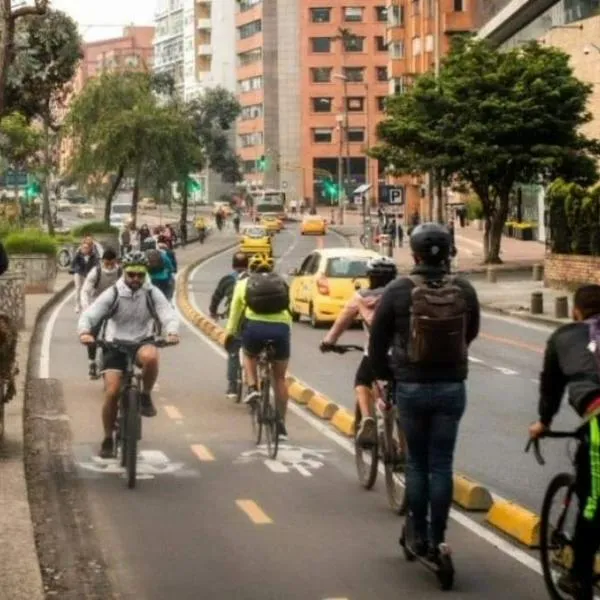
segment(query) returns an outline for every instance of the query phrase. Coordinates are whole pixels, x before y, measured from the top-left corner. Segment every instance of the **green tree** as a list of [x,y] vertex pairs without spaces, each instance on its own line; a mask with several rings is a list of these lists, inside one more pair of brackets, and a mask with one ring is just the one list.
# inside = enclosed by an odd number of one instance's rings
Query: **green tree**
[[450,54],[444,59],[438,80],[430,73],[420,76],[406,94],[390,98],[386,104],[387,118],[377,127],[381,143],[371,154],[392,164],[396,173],[421,173],[432,170],[446,184],[466,184],[476,193],[481,201],[485,223],[484,244],[486,263],[500,263],[501,234],[508,215],[510,194],[515,183],[543,183],[565,173],[583,183],[590,183],[598,178],[592,156],[600,153],[599,144],[580,133],[580,126],[592,119],[585,107],[592,87],[575,79],[565,52],[533,42],[507,52],[495,51],[485,42],[462,37],[455,39]]

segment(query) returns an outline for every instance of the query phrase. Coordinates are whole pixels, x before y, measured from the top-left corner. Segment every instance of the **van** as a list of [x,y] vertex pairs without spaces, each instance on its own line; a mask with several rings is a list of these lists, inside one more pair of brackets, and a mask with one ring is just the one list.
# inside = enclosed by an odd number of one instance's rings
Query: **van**
[[116,203],[111,206],[110,219],[110,225],[114,227],[120,228],[129,223],[132,219],[132,203]]

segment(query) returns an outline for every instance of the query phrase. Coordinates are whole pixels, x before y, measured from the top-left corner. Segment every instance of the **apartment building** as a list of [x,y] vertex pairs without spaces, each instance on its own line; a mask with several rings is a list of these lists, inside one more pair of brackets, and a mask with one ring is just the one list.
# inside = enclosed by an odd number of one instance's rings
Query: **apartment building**
[[[388,5],[388,18],[387,41],[389,49],[389,95],[402,94],[410,85],[416,75],[435,69],[437,60],[449,51],[452,35],[474,31],[480,3],[473,0],[392,0]],[[403,187],[406,205],[405,216],[418,212],[425,218],[432,218],[432,193],[427,178],[423,177],[403,177],[397,183]],[[449,198],[444,198],[442,202],[447,202]]]
[[[57,108],[59,122],[66,116],[72,101],[83,89],[89,80],[104,71],[127,70],[141,70],[152,69],[153,64],[154,52],[152,41],[154,36],[154,27],[145,27],[132,26],[124,28],[122,37],[87,43],[83,44],[83,57],[79,64],[78,68],[71,84],[71,91],[66,101]],[[61,141],[59,156],[59,171],[62,175],[67,171],[73,148],[72,142],[68,137]]]

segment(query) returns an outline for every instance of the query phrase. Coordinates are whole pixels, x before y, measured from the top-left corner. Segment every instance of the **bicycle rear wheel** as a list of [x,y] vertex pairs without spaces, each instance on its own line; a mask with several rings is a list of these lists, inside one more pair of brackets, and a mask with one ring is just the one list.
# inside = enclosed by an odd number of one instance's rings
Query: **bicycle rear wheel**
[[386,490],[388,501],[391,508],[394,512],[400,515],[406,514],[407,506],[407,501],[406,488],[397,480],[397,476],[405,471],[405,458],[403,450],[403,436],[398,424],[394,410],[389,410],[384,415],[384,425],[382,449],[382,454],[384,462]]
[[266,384],[264,395],[265,401],[263,405],[265,408],[266,412],[263,412],[267,442],[268,454],[271,459],[275,460],[278,452],[279,434],[279,428],[280,416],[276,405],[274,392],[272,394],[270,384]]
[[[558,577],[568,571],[572,565],[573,557],[573,550],[571,542],[573,538],[573,531],[569,532],[569,526],[574,527],[577,510],[577,499],[574,488],[574,476],[568,473],[560,473],[553,478],[548,486],[543,502],[540,523],[540,556],[544,580],[550,597],[554,600],[567,600],[571,597],[560,590],[557,585]],[[552,507],[557,505],[561,507],[557,519],[551,515]]]
[[369,447],[363,447],[357,441],[357,437],[361,420],[360,408],[356,405],[355,414],[355,461],[360,485],[369,491],[374,486],[377,476],[379,456],[379,442]]
[[141,419],[139,407],[140,403],[140,391],[136,388],[130,388],[127,392],[126,403],[127,401],[126,428],[124,437],[126,441],[126,460],[127,482],[128,488],[134,488],[136,484],[137,468],[137,448],[140,431],[140,419]]

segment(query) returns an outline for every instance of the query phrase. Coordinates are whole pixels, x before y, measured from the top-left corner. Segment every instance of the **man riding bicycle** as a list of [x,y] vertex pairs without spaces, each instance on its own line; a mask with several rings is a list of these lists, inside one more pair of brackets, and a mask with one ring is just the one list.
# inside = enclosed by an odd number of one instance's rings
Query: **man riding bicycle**
[[274,263],[273,259],[262,255],[254,255],[249,262],[249,276],[236,283],[233,294],[230,313],[226,328],[227,335],[225,346],[229,353],[235,340],[241,330],[242,347],[244,352],[244,367],[248,386],[244,404],[255,404],[261,398],[257,386],[258,376],[257,371],[258,357],[268,340],[272,341],[275,353],[272,368],[274,381],[273,386],[281,419],[279,435],[283,437],[287,436],[285,425],[288,395],[285,377],[290,356],[291,316],[289,309],[289,289],[285,281],[273,271]]
[[529,427],[530,438],[536,439],[546,432],[559,410],[564,392],[568,390],[569,403],[582,419],[580,431],[580,444],[575,458],[576,474],[576,489],[579,511],[573,542],[574,557],[571,571],[558,579],[557,585],[562,591],[578,600],[592,600],[595,556],[600,545],[600,439],[600,285],[586,285],[579,288],[574,295],[573,317],[574,323],[563,325],[550,336],[546,346],[542,373],[540,379],[539,420]]
[[[78,333],[82,344],[94,344],[96,327],[103,323],[103,335],[107,342],[117,339],[135,342],[151,338],[156,331],[167,336],[167,344],[179,343],[177,315],[163,294],[150,283],[147,271],[148,262],[144,252],[133,252],[122,260],[123,276],[117,283],[103,292],[91,306],[84,311],[79,320]],[[113,456],[113,441],[112,434],[118,411],[118,401],[123,373],[126,367],[126,356],[118,351],[108,350],[104,355],[105,402],[102,411],[104,437],[99,455],[105,459]],[[143,390],[141,396],[141,412],[143,416],[152,417],[156,415],[156,410],[152,402],[151,393],[158,376],[159,360],[157,347],[148,343],[138,350],[137,360],[142,370]]]
[[[221,278],[211,298],[209,309],[209,313],[211,318],[216,321],[219,317],[218,313],[220,304],[225,300],[225,315],[229,317],[234,290],[237,282],[247,276],[248,264],[248,257],[245,253],[238,251],[233,255],[232,264],[232,272]],[[231,399],[237,397],[237,387],[239,363],[239,351],[241,347],[241,340],[237,339],[232,341],[228,352],[227,371],[227,378],[228,382],[227,393],[227,397]]]
[[361,415],[360,427],[357,436],[357,442],[362,445],[375,444],[377,440],[376,424],[373,417],[374,411],[373,385],[375,381],[375,375],[368,354],[369,332],[374,315],[386,285],[395,279],[397,275],[397,268],[395,262],[390,258],[382,256],[369,261],[367,268],[367,276],[369,280],[369,288],[365,290],[359,290],[346,305],[321,343],[320,348],[322,352],[327,352],[339,339],[344,332],[360,317],[366,335],[365,352],[356,373],[354,383],[356,399]]

